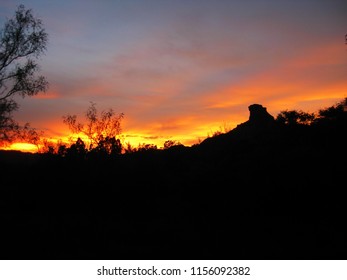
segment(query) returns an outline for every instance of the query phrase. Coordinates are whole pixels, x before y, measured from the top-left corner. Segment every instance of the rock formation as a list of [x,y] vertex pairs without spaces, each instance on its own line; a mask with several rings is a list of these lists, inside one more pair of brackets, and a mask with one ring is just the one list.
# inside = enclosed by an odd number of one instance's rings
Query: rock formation
[[270,125],[274,123],[274,117],[267,112],[266,108],[259,104],[253,104],[248,107],[249,111],[250,111],[249,122],[256,124],[261,124],[259,125],[266,124],[270,124]]
[[240,141],[253,138],[260,134],[265,133],[271,133],[276,126],[276,122],[273,116],[267,112],[266,108],[259,104],[253,104],[248,107],[250,115],[248,120],[240,124],[235,128],[228,132],[227,133],[205,139],[199,146],[209,146],[210,149],[213,149],[212,145],[219,149],[224,147],[222,146],[228,146],[234,141]]

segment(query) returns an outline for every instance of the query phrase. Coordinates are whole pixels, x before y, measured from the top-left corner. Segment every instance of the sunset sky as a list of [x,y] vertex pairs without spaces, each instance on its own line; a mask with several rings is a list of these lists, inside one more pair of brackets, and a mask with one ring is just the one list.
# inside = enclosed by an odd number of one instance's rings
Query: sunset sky
[[46,54],[40,58],[41,72],[50,83],[49,91],[31,98],[17,99],[20,107],[14,118],[20,122],[29,122],[31,126],[43,131],[47,138],[63,138],[70,134],[61,117],[67,114],[76,114],[81,120],[91,101],[95,102],[99,110],[113,109],[125,115],[122,127],[125,140],[135,146],[139,143],[152,143],[161,147],[166,140],[176,140],[186,145],[194,144],[216,131],[234,127],[249,118],[248,105],[255,103],[263,104],[273,116],[286,109],[294,109],[312,112],[331,105],[347,96],[347,46],[344,41],[347,30],[347,0],[96,0],[61,0],[57,1],[41,0],[0,0],[0,26],[11,17],[19,4],[23,4],[42,20],[49,37],[49,42]]

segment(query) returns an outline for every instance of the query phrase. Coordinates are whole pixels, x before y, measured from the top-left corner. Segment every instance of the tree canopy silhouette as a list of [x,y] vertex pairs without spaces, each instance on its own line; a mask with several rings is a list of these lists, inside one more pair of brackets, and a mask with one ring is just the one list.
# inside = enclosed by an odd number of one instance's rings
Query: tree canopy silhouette
[[87,110],[85,115],[87,123],[81,123],[77,121],[77,115],[69,115],[63,116],[63,122],[67,124],[72,133],[82,134],[88,137],[89,143],[88,151],[95,151],[104,153],[109,154],[117,154],[121,153],[122,147],[120,140],[118,138],[121,132],[121,121],[125,115],[123,113],[117,114],[111,109],[106,111],[102,111],[99,116],[95,103],[92,102]]
[[[34,17],[31,10],[24,7],[24,5],[20,5],[16,11],[14,17],[5,22],[4,27],[0,32],[0,143],[11,142],[22,130],[18,123],[13,119],[12,112],[18,109],[18,103],[12,98],[16,95],[24,96],[32,96],[42,91],[46,91],[48,87],[48,83],[45,77],[36,75],[39,70],[39,66],[36,60],[46,49],[48,39],[48,35],[45,31],[41,19]],[[24,126],[28,129],[28,125]]]
[[314,120],[316,116],[312,113],[310,113],[304,112],[300,110],[284,110],[279,113],[276,119],[277,122],[281,124],[292,125],[307,125],[311,124]]

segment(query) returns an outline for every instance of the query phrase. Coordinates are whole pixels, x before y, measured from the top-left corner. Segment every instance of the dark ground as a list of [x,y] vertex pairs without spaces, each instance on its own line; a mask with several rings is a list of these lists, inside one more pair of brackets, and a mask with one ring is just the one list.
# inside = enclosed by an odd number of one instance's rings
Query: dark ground
[[112,157],[77,158],[45,154],[26,154],[18,152],[0,151],[0,177],[1,259],[347,259],[346,202],[346,117],[344,119],[317,126],[253,126],[249,122],[226,134],[207,139],[199,145],[189,147],[177,146],[167,150],[147,151]]

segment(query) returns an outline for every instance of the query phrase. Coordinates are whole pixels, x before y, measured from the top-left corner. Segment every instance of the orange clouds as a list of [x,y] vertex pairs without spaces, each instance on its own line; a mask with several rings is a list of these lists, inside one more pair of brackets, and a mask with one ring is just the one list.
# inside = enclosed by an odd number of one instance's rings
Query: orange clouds
[[54,99],[59,98],[59,93],[56,91],[49,91],[46,93],[40,93],[32,97],[32,98],[37,99]]
[[11,145],[7,147],[4,147],[1,149],[6,150],[18,150],[24,152],[34,153],[38,152],[38,147],[32,144],[26,143],[21,143],[17,142],[19,143],[14,143]]
[[[187,68],[182,73],[177,72],[170,76],[161,75],[157,76],[156,72],[147,71],[145,67],[141,70],[133,61],[130,65],[136,70],[122,73],[123,80],[129,75],[135,82],[123,81],[119,78],[107,83],[89,80],[86,84],[73,88],[80,97],[86,92],[95,94],[82,101],[77,98],[63,98],[64,95],[57,91],[53,91],[35,97],[38,109],[35,113],[35,127],[45,130],[45,137],[65,139],[71,134],[62,122],[62,116],[66,114],[76,114],[81,118],[90,101],[96,100],[99,109],[115,108],[117,112],[125,112],[125,118],[123,124],[123,142],[129,142],[134,146],[143,143],[152,143],[162,148],[164,142],[170,139],[179,141],[186,145],[194,144],[226,126],[231,129],[238,124],[247,120],[249,115],[248,106],[254,103],[259,103],[267,107],[268,111],[275,116],[282,110],[289,109],[300,109],[312,112],[324,107],[329,106],[340,100],[347,94],[347,83],[343,74],[347,68],[346,63],[342,62],[344,58],[344,48],[335,43],[330,43],[304,49],[295,55],[288,58],[284,57],[273,63],[260,67],[256,71],[246,64],[242,70],[237,68],[227,67],[227,62],[221,69],[215,68],[217,75],[210,69],[201,69],[196,72],[190,73]],[[213,67],[220,67],[224,64],[220,60],[215,63]],[[141,56],[145,63],[151,56]],[[33,100],[26,100],[26,104],[33,103]],[[111,93],[117,88],[116,94]]]
[[[153,143],[161,146],[169,138],[190,146],[225,126],[232,128],[249,118],[248,105],[260,102],[274,116],[284,109],[296,109],[314,111],[340,100],[346,96],[347,48],[344,42],[346,19],[342,2],[316,1],[267,1],[263,3],[252,1],[200,1],[198,6],[191,1],[149,1],[145,4],[132,5],[130,0],[119,3],[85,4],[83,11],[68,3],[62,4],[38,5],[42,15],[53,15],[46,18],[51,36],[51,44],[44,60],[43,72],[51,83],[50,92],[19,101],[21,106],[16,116],[19,121],[30,122],[33,127],[44,130],[47,137],[63,138],[71,134],[62,122],[62,115],[75,114],[81,118],[92,100],[101,111],[112,108],[117,112],[125,114],[123,125],[123,139],[135,145],[139,143]],[[67,16],[63,6],[72,9]],[[71,26],[71,30],[66,33],[66,26]]]

